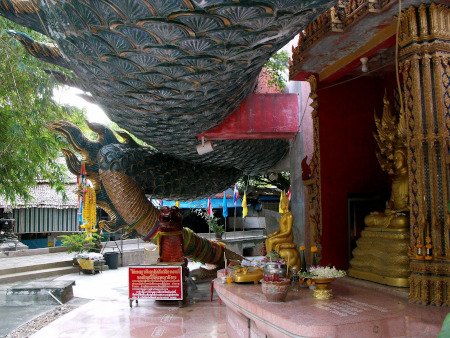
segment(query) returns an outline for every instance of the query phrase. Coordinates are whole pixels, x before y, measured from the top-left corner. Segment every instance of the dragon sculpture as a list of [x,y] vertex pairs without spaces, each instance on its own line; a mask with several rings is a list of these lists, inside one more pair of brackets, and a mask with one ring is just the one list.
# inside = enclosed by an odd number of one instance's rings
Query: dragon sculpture
[[[44,61],[69,69],[74,77],[70,84],[79,87],[87,93],[85,97],[101,106],[112,121],[154,148],[138,146],[127,133],[120,134],[122,142],[106,127],[93,124],[89,125],[99,136],[97,141],[90,141],[74,126],[65,122],[56,122],[51,128],[65,137],[85,162],[88,177],[95,183],[98,205],[107,211],[112,219],[103,225],[112,232],[124,227],[129,231],[135,231],[148,239],[155,235],[157,212],[145,196],[186,200],[204,196],[224,190],[244,174],[251,175],[263,172],[275,165],[288,151],[288,143],[283,140],[227,140],[215,142],[213,152],[201,156],[196,153],[197,135],[217,125],[239,105],[253,90],[262,67],[269,57],[288,42],[315,17],[337,2],[329,0],[161,0],[0,0],[0,14],[8,19],[45,35],[46,43],[35,41],[24,33],[9,31],[32,55]],[[223,258],[223,247],[200,238],[187,229],[183,229],[183,249],[186,256],[204,262],[219,263]],[[70,170],[78,174],[81,162],[76,154],[67,148],[64,152]]]

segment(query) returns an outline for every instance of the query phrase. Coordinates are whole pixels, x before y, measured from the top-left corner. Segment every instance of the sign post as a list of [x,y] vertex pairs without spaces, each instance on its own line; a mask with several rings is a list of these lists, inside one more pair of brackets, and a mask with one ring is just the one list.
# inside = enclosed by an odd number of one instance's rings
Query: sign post
[[130,308],[134,299],[138,305],[138,299],[171,300],[183,301],[183,278],[182,265],[174,265],[161,265],[139,266],[133,266],[129,267],[129,294]]

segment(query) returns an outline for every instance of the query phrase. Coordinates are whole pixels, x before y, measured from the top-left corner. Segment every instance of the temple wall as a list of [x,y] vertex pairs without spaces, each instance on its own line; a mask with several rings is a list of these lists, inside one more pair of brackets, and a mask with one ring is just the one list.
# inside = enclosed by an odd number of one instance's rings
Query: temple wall
[[313,150],[313,130],[311,113],[312,109],[309,104],[311,103],[309,97],[310,87],[308,82],[290,81],[288,87],[288,92],[298,94],[299,102],[299,112],[300,130],[295,139],[291,143],[290,158],[291,180],[291,201],[290,205],[294,220],[294,242],[299,245],[303,245],[310,246],[307,222],[305,215],[305,205],[306,201],[305,194],[305,188],[302,179],[301,161],[306,155],[311,161]]
[[379,195],[386,196],[389,188],[388,178],[382,171],[376,158],[376,145],[373,135],[375,129],[374,120],[374,112],[381,112],[385,85],[380,78],[363,77],[358,79],[327,88],[317,89],[318,99],[318,109],[320,136],[322,223],[322,237],[321,241],[322,253],[321,265],[331,264],[341,268],[347,268],[349,261],[348,197],[358,195]]

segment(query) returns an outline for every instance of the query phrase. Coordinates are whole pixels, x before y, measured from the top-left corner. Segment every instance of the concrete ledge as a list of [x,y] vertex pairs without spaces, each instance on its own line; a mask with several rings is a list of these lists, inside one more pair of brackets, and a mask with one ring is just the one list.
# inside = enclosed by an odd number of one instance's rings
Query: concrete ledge
[[[5,251],[5,254],[9,257],[19,257],[37,255],[52,253],[66,252],[68,248],[59,246],[57,247],[52,247],[33,249],[22,249],[15,251]],[[139,244],[143,246],[149,244],[140,239],[127,239],[122,241],[118,240],[116,241],[102,242],[102,247],[106,247],[106,251],[110,251],[114,249],[120,248],[121,244],[124,246],[131,245],[137,245]],[[113,243],[117,243],[118,247],[117,246]]]
[[58,246],[53,248],[47,248],[29,249],[14,251],[8,251],[6,254],[10,257],[18,257],[29,256],[45,254],[57,252],[62,252],[67,251],[67,248],[61,247],[61,249],[60,250]]
[[158,249],[153,250],[143,249],[137,249],[133,250],[123,251],[123,266],[138,265],[143,265],[152,264],[156,262],[159,256]]
[[65,303],[73,298],[73,290],[72,286],[75,285],[75,281],[55,280],[53,281],[33,281],[14,286],[7,290],[5,301],[9,304],[18,304],[22,305],[39,303],[40,304],[54,304]]
[[437,336],[443,321],[448,311],[447,308],[429,307],[413,304],[409,304],[407,299],[395,296],[390,293],[362,286],[350,285],[346,279],[334,281],[331,286],[334,294],[334,299],[318,301],[312,297],[312,291],[307,288],[289,292],[286,301],[281,303],[269,303],[263,294],[260,285],[246,284],[221,284],[217,278],[214,282],[214,287],[220,298],[227,308],[227,333],[230,338],[247,336],[298,337],[409,337],[411,333],[426,332],[426,336],[433,337]]

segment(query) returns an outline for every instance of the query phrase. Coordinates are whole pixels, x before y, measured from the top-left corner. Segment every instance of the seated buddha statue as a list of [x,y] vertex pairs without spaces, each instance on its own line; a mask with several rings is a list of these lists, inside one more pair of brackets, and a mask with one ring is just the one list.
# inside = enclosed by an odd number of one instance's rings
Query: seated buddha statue
[[268,253],[275,249],[276,244],[289,243],[293,243],[293,218],[292,214],[289,210],[289,201],[284,192],[283,191],[280,201],[280,205],[281,217],[279,221],[279,230],[273,233],[268,235],[266,241],[266,250]]
[[399,147],[394,152],[394,170],[395,170],[392,183],[392,189],[390,199],[387,204],[387,209],[383,212],[373,212],[365,217],[365,224],[369,227],[399,229],[403,229],[409,227],[409,205],[408,201],[409,197],[408,186],[408,173],[406,159],[406,149],[403,147]]
[[289,210],[289,200],[283,191],[280,201],[280,207],[281,217],[279,221],[279,230],[269,235],[266,241],[266,252],[276,251],[286,262],[289,267],[295,266],[298,270],[300,267],[300,258],[299,253],[296,248],[296,245],[293,241],[293,218],[292,214]]

